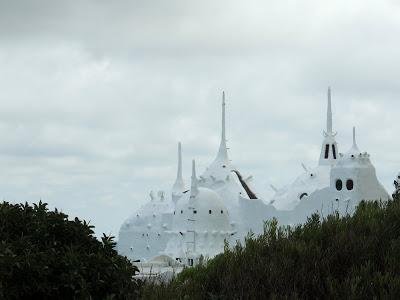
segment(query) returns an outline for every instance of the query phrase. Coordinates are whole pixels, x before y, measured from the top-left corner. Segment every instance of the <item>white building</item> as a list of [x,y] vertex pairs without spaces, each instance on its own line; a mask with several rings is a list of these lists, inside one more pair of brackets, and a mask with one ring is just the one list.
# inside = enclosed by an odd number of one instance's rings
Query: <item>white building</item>
[[311,169],[309,169],[303,165],[304,172],[297,177],[291,184],[277,190],[275,194],[272,198],[273,205],[278,209],[291,211],[304,199],[302,198],[310,195],[316,191],[329,186],[330,182],[330,173],[331,169],[336,163],[338,156],[338,147],[335,138],[336,134],[333,130],[331,99],[331,91],[329,87],[328,92],[327,124],[326,131],[323,131],[323,140],[318,165]]
[[385,201],[389,199],[389,195],[377,178],[375,169],[370,159],[370,155],[366,152],[360,151],[356,143],[355,127],[353,129],[353,144],[350,150],[344,154],[340,154],[336,164],[332,167],[330,177],[330,186],[316,191],[306,198],[294,209],[293,222],[298,223],[304,222],[309,215],[314,212],[318,212],[320,215],[325,216],[337,212],[342,215],[353,212],[361,200],[380,200]]
[[194,161],[192,167],[191,188],[186,190],[182,174],[182,161],[181,144],[178,145],[178,167],[176,180],[172,188],[171,197],[166,200],[164,192],[159,192],[157,198],[152,192],[149,202],[122,224],[119,235],[118,251],[131,259],[149,260],[161,254],[166,255],[175,261],[190,265],[196,264],[201,257],[210,258],[223,251],[225,241],[243,240],[249,231],[260,234],[263,230],[263,222],[274,217],[278,219],[280,225],[303,223],[312,213],[319,212],[323,217],[337,211],[341,214],[352,213],[360,200],[386,200],[390,197],[377,178],[375,169],[370,160],[370,155],[358,149],[353,130],[353,147],[345,154],[339,154],[332,123],[331,92],[329,88],[328,94],[327,125],[317,166],[312,169],[305,168],[304,172],[293,183],[278,190],[271,200],[267,202],[260,198],[251,186],[252,176],[244,177],[229,159],[226,141],[225,114],[225,93],[222,100],[222,124],[220,145],[216,158],[197,179]]

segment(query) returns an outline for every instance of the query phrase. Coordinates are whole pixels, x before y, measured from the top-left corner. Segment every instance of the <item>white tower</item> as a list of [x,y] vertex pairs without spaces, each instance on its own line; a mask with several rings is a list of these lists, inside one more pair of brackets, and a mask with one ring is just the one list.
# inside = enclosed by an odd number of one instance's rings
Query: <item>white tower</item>
[[338,154],[338,150],[337,143],[335,139],[336,133],[333,132],[332,116],[331,97],[331,90],[329,86],[328,91],[328,96],[327,119],[327,126],[326,131],[323,132],[324,136],[319,162],[319,165],[334,165],[336,162]]
[[225,181],[229,175],[230,175],[231,171],[235,169],[231,164],[228,155],[226,140],[225,114],[225,105],[226,107],[225,98],[225,91],[222,94],[222,112],[221,137],[219,149],[216,157],[212,163],[202,175],[201,178],[210,179],[212,183],[218,180]]

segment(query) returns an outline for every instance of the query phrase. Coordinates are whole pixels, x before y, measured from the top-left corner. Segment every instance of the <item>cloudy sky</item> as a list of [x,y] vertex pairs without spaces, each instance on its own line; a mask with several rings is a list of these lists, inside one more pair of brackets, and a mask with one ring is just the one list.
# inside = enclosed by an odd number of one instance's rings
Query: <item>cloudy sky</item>
[[185,172],[188,178],[190,159],[196,158],[200,173],[216,154],[219,142],[221,92],[225,89],[227,96],[227,127],[231,159],[245,175],[254,175],[257,186],[267,199],[271,194],[269,183],[279,187],[292,181],[302,170],[300,162],[312,167],[317,163],[326,113],[326,88],[332,86],[334,124],[340,149],[344,153],[351,145],[351,126],[356,125],[360,149],[370,152],[380,180],[391,193],[393,180],[399,169],[398,118],[400,114],[400,6],[398,1],[349,0],[323,1],[316,0],[204,1],[134,1],[79,0],[67,1],[43,0],[0,1],[0,195],[2,199],[14,202],[43,200],[71,215],[85,218],[95,225],[97,234],[104,232],[117,235],[120,224],[141,205],[147,201],[149,190],[170,190],[176,171],[176,143],[182,140]]

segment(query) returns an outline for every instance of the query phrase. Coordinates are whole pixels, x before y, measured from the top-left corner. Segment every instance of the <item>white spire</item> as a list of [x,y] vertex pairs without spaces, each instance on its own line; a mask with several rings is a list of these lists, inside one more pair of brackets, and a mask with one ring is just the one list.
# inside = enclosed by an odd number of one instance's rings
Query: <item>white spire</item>
[[179,142],[178,145],[178,162],[177,177],[177,181],[180,180],[178,181],[183,181],[182,172],[182,159],[181,146],[181,142]]
[[221,139],[220,146],[218,154],[218,158],[226,159],[227,160],[228,158],[226,142],[226,138],[225,119],[225,93],[223,90],[222,97],[222,120]]
[[195,160],[192,160],[192,168],[191,185],[190,196],[193,197],[195,197],[197,195],[198,191],[198,181],[196,175],[196,173]]
[[175,193],[177,195],[181,193],[185,190],[185,186],[182,174],[182,159],[181,142],[179,142],[178,145],[178,164],[176,181],[175,182],[172,189],[173,196],[173,198]]
[[358,153],[359,151],[359,149],[356,142],[356,128],[357,127],[353,126],[353,142],[352,149],[357,151]]
[[328,91],[328,100],[327,117],[327,132],[325,133],[332,135],[333,133],[332,128],[332,116],[331,99],[331,89],[329,86]]

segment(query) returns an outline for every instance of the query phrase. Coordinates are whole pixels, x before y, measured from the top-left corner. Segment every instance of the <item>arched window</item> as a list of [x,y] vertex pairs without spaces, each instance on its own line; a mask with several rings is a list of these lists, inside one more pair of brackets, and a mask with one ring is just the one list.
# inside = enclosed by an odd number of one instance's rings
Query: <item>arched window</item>
[[336,148],[334,144],[332,144],[332,148],[333,154],[334,159],[336,159]]
[[353,190],[354,187],[354,183],[352,179],[348,179],[346,183],[347,190]]
[[212,214],[212,210],[209,210],[209,214]]
[[341,191],[343,186],[342,180],[338,179],[336,181],[336,189],[339,191]]
[[223,210],[221,210],[221,214],[223,214]]
[[309,195],[306,193],[302,193],[299,197],[300,200],[304,197]]
[[325,159],[328,159],[329,155],[329,144],[326,144],[325,149]]
[[183,214],[183,210],[181,210],[181,214]]

